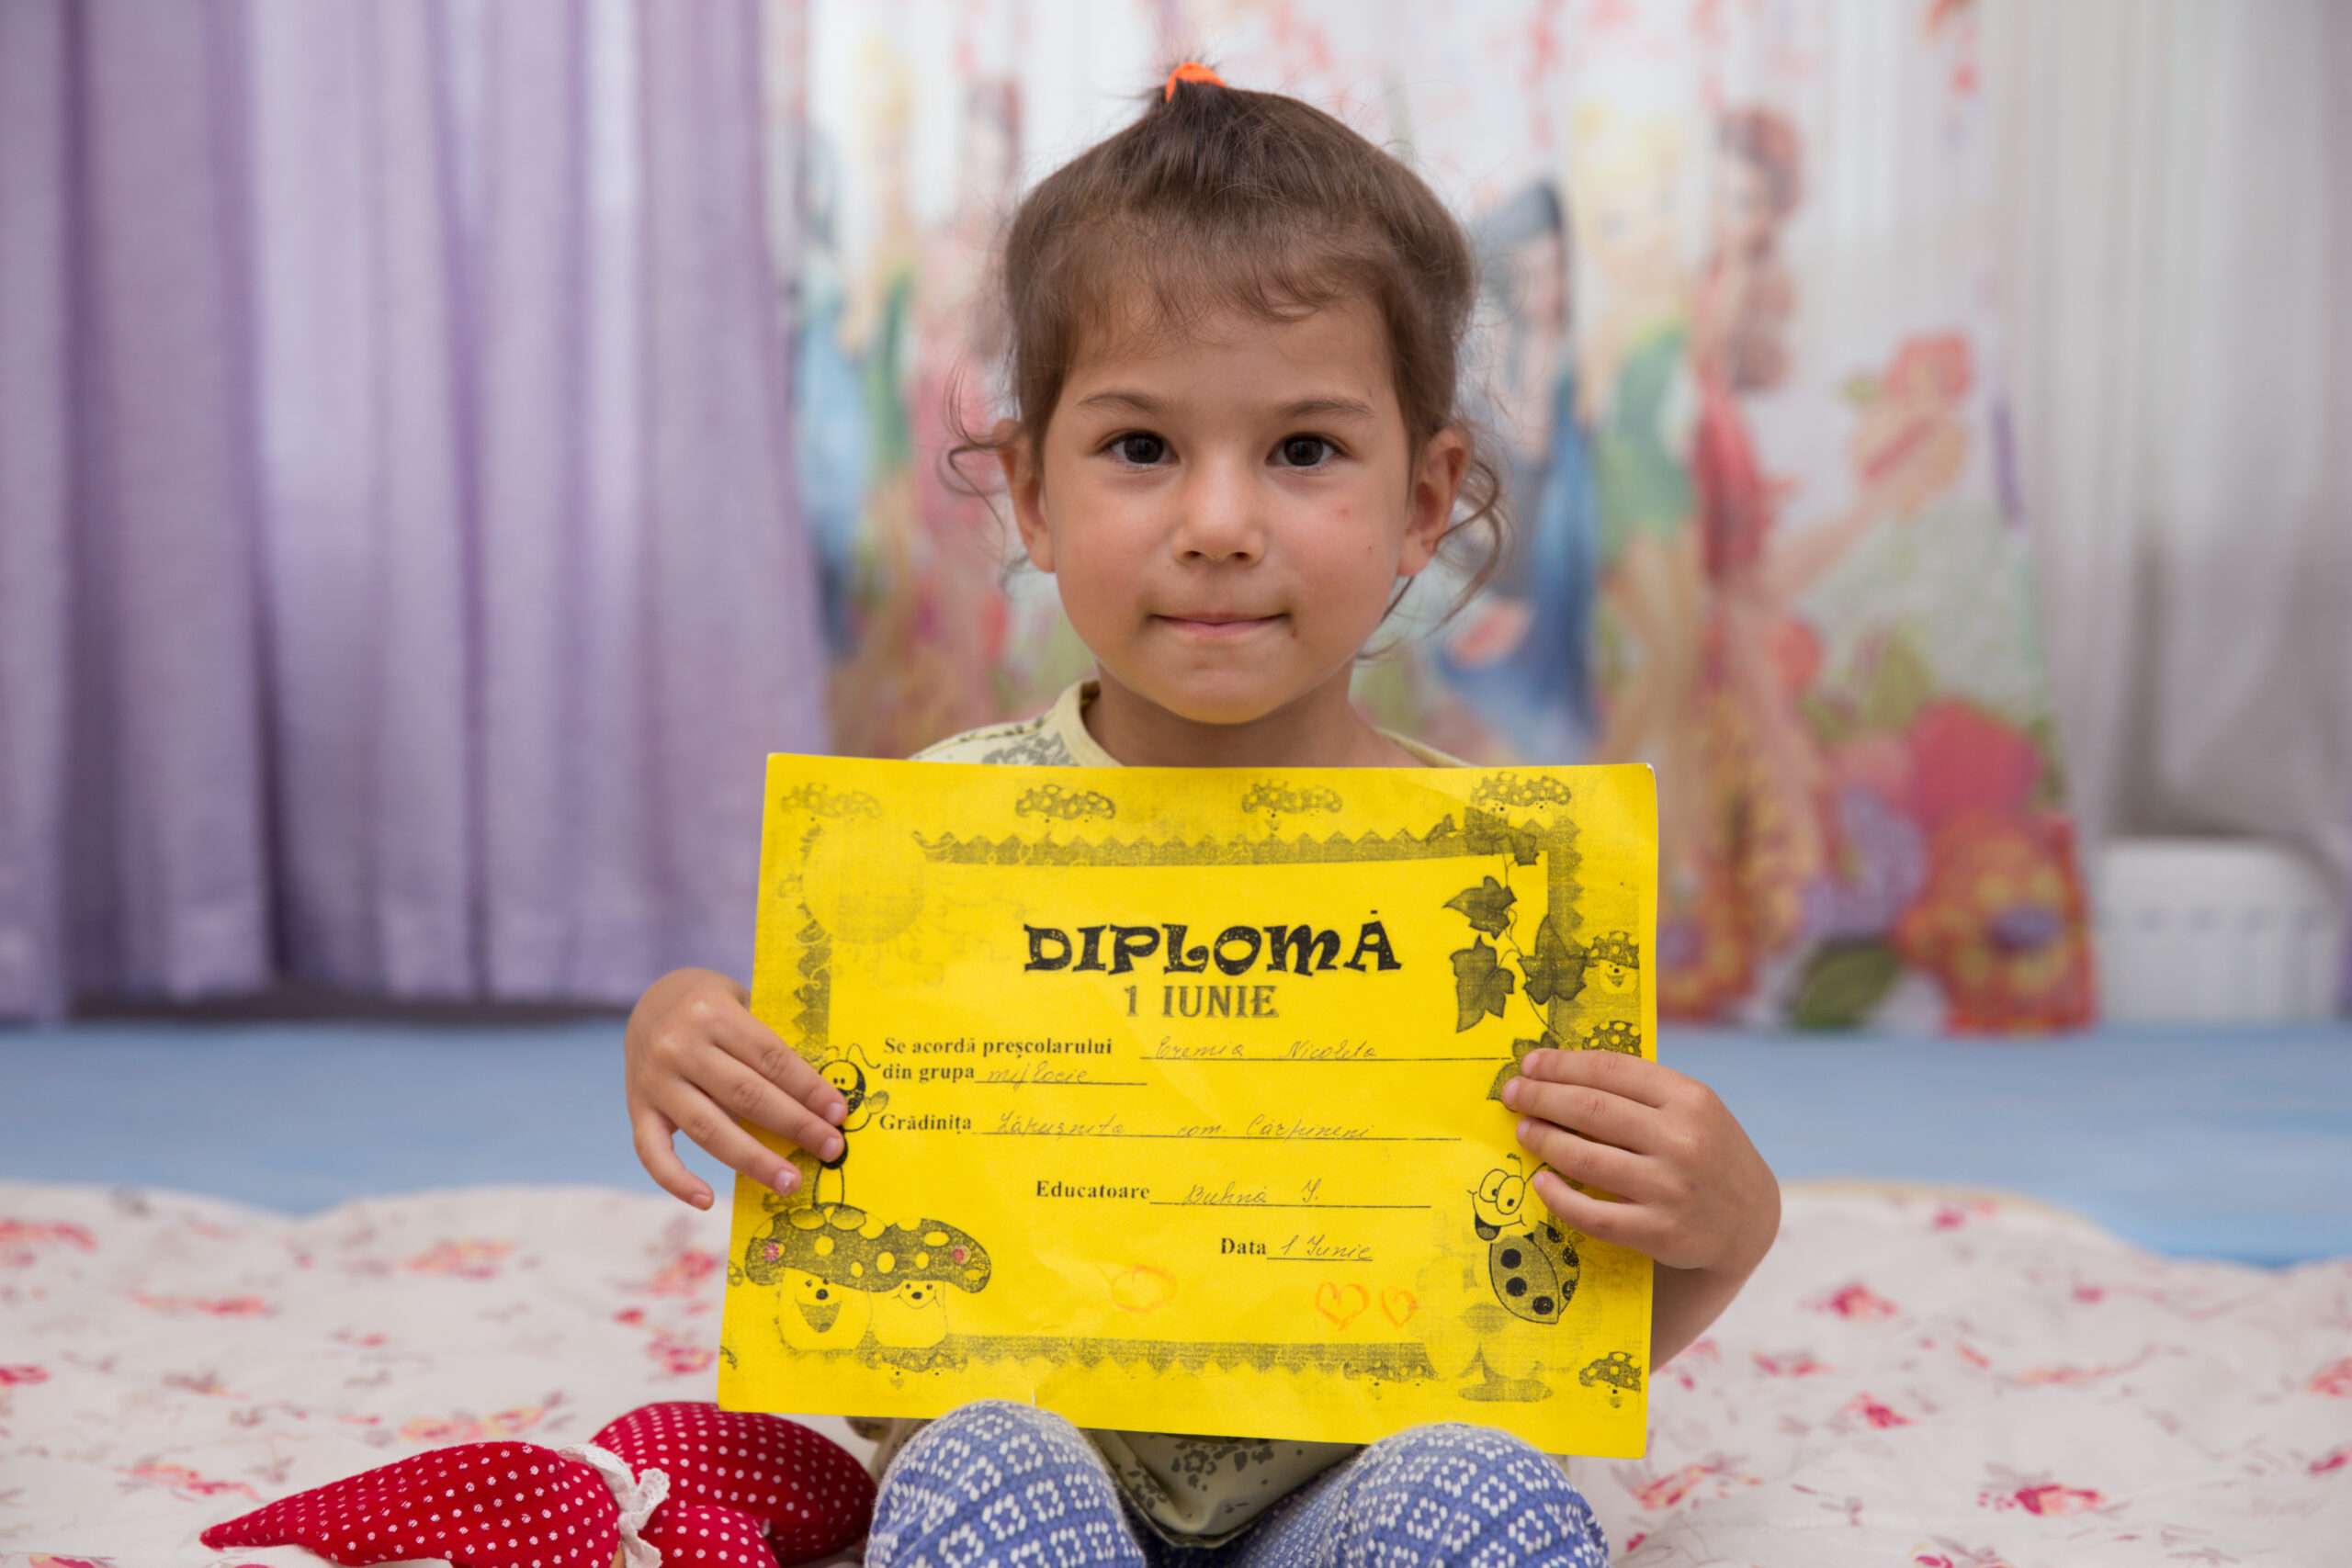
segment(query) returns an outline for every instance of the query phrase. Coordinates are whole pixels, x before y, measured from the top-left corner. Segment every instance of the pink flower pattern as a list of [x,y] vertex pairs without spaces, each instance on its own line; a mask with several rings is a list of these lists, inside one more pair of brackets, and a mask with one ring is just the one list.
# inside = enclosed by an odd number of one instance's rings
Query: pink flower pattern
[[469,1237],[442,1241],[406,1261],[403,1266],[412,1272],[451,1276],[472,1280],[494,1278],[505,1258],[514,1249],[511,1242]]
[[2347,1357],[2323,1368],[2311,1378],[2309,1385],[2311,1392],[2335,1397],[2352,1397],[2352,1357]]
[[[1730,1312],[1651,1381],[1651,1449],[1641,1461],[1564,1461],[1596,1508],[1624,1568],[1783,1562],[1790,1540],[1824,1568],[2025,1568],[2039,1563],[2330,1562],[2352,1526],[2352,1259],[2272,1272],[2148,1256],[2080,1220],[2028,1202],[1950,1191],[1792,1187],[1779,1246]],[[444,1444],[513,1437],[554,1446],[583,1440],[612,1415],[661,1399],[709,1396],[726,1257],[727,1210],[688,1216],[664,1197],[575,1190],[430,1193],[291,1219],[177,1194],[0,1185],[0,1568],[187,1562],[198,1530],[250,1505]],[[810,1423],[865,1451],[832,1417]],[[313,1560],[273,1549],[270,1568]]]
[[169,1315],[198,1314],[220,1317],[251,1317],[269,1315],[274,1309],[261,1297],[251,1295],[213,1298],[192,1296],[160,1296],[134,1292],[131,1298],[138,1304],[153,1312]]
[[[1819,1310],[1852,1320],[1865,1321],[1894,1317],[1900,1311],[1894,1303],[1860,1283],[1847,1285],[1830,1293],[1815,1303]],[[1940,1210],[1934,1224],[1938,1229],[1951,1228],[1942,1224]]]
[[2329,1562],[2352,1521],[2352,1444],[2342,1401],[2352,1400],[2352,1359],[2334,1352],[2352,1338],[2352,1258],[2275,1272],[2143,1254],[2075,1216],[1995,1194],[1826,1185],[1789,1190],[1781,1242],[1733,1308],[1651,1382],[1651,1452],[1638,1462],[1569,1459],[1567,1470],[1592,1502],[1624,1568],[1691,1568],[1785,1561],[1788,1542],[1802,1540],[1804,1561],[1839,1568],[2028,1568],[2038,1563]]
[[1910,1420],[1889,1406],[1865,1393],[1859,1393],[1842,1408],[1846,1413],[1859,1417],[1873,1427],[1883,1429],[1911,1425]]
[[42,1248],[63,1246],[85,1252],[95,1249],[96,1242],[87,1228],[68,1224],[45,1224],[0,1214],[0,1267],[25,1268],[35,1263]]

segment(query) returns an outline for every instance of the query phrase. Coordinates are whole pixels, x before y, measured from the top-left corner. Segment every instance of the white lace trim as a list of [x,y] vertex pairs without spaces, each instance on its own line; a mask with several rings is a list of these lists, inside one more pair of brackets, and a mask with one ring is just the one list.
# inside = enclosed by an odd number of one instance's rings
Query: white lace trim
[[557,1450],[559,1455],[578,1460],[594,1469],[611,1490],[619,1510],[620,1568],[659,1568],[662,1559],[659,1549],[641,1539],[639,1532],[668,1495],[669,1479],[663,1471],[650,1467],[633,1477],[628,1465],[617,1456],[598,1445],[582,1443]]

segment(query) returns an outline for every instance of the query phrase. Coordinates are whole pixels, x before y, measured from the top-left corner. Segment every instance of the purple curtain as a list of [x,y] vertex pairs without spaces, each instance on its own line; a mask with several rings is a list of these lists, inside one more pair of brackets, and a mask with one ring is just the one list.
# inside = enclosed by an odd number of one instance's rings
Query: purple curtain
[[0,6],[0,1014],[50,1014],[95,988],[194,996],[297,976],[393,994],[625,999],[665,966],[749,961],[763,754],[825,747],[814,574],[788,471],[786,359],[774,265],[761,59],[795,40],[764,37],[752,3],[141,5],[12,0]]

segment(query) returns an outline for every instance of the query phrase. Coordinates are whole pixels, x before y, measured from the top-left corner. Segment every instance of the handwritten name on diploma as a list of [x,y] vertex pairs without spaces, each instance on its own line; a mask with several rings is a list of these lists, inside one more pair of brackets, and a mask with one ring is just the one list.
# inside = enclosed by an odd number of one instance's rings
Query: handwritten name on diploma
[[1294,1039],[1282,1050],[1272,1055],[1250,1053],[1238,1041],[1202,1042],[1181,1042],[1166,1036],[1146,1055],[1148,1060],[1196,1060],[1379,1061],[1379,1053],[1366,1041],[1316,1042]]
[[1221,1120],[1188,1124],[1165,1132],[1129,1130],[1119,1114],[1077,1120],[1031,1115],[1016,1111],[1004,1111],[989,1132],[996,1135],[1079,1137],[1138,1137],[1356,1140],[1370,1138],[1370,1129],[1364,1125],[1317,1122],[1305,1117],[1276,1118],[1254,1112],[1239,1132],[1228,1132]]

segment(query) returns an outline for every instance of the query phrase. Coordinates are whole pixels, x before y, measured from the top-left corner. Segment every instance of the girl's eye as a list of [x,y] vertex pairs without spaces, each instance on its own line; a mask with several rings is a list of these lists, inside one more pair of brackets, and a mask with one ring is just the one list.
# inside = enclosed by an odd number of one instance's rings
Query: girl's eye
[[[1131,467],[1149,467],[1158,465],[1167,457],[1167,444],[1162,438],[1148,433],[1135,432],[1114,437],[1105,449]],[[1303,434],[1286,437],[1276,448],[1285,465],[1305,468],[1321,468],[1339,450],[1335,444],[1322,436]]]

